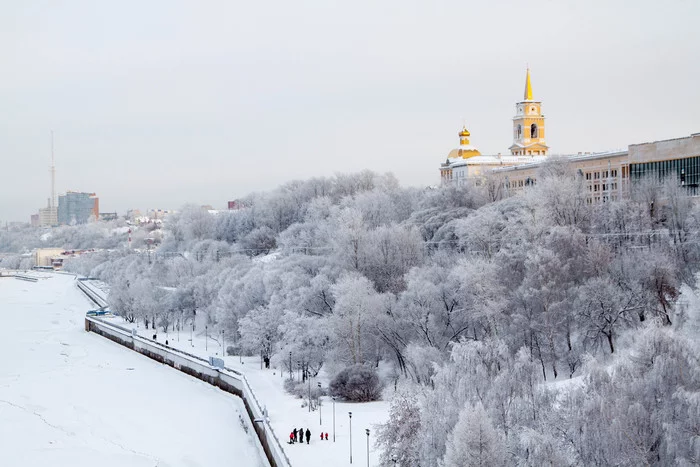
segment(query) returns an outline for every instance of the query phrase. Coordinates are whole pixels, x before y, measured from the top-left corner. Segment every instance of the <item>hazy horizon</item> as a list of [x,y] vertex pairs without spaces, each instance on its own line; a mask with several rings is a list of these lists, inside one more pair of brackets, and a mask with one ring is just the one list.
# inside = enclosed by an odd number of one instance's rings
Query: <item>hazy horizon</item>
[[700,63],[695,59],[700,33],[695,23],[700,14],[700,2],[678,0],[662,5],[652,1],[574,3],[543,1],[469,4],[465,2],[357,2],[335,5],[318,0],[295,3],[182,2],[161,0],[146,3],[42,2],[0,2],[0,57],[6,68],[0,85],[0,151],[4,176],[0,188],[0,221],[27,221],[50,197],[49,167],[52,129],[55,142],[57,195],[68,190],[96,192],[100,199],[100,212],[124,212],[131,208],[177,209],[187,202],[225,208],[225,201],[275,187],[287,181],[370,169],[378,173],[393,172],[404,186],[438,184],[438,166],[458,143],[457,131],[466,122],[473,144],[485,154],[507,153],[516,102],[522,99],[526,64],[531,67],[534,97],[542,101],[551,153],[571,153],[625,148],[630,144],[685,136],[700,131],[698,118]]

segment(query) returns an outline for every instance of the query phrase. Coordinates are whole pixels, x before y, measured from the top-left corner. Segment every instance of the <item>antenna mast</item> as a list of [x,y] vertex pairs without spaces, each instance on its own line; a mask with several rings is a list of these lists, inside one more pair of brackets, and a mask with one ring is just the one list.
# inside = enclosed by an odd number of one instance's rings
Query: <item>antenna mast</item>
[[51,177],[51,208],[56,208],[55,182],[55,167],[54,150],[54,146],[53,129],[51,132],[51,165],[50,169]]

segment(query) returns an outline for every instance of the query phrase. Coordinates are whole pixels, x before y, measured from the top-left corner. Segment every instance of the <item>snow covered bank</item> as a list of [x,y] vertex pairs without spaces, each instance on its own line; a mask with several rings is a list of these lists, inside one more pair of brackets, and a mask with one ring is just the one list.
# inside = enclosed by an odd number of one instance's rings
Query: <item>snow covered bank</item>
[[84,333],[84,312],[92,306],[73,284],[72,276],[52,275],[35,283],[5,279],[0,280],[0,312],[4,325],[0,330],[0,447],[3,466],[50,465],[54,467],[71,466],[199,466],[236,465],[255,467],[266,465],[255,443],[253,432],[240,399],[141,356],[94,334]]

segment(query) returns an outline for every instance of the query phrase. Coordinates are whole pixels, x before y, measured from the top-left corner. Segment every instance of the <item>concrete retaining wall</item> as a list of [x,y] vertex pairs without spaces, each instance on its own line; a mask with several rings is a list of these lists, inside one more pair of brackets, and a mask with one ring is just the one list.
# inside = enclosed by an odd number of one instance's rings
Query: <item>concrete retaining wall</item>
[[[243,401],[252,425],[271,466],[276,467],[292,467],[274,432],[269,424],[261,406],[244,375],[238,371],[227,368],[221,370],[210,366],[207,361],[198,357],[140,337],[132,335],[129,329],[91,317],[85,317],[85,331],[93,332],[161,363],[168,365],[189,375],[213,385],[225,391],[240,397]],[[254,423],[256,419],[265,421],[261,423]]]

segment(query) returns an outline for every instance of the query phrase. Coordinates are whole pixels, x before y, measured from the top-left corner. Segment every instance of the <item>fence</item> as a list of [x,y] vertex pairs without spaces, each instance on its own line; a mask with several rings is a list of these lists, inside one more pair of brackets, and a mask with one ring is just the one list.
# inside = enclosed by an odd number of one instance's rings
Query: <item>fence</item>
[[[211,367],[207,361],[201,358],[149,340],[133,334],[129,329],[91,317],[85,317],[85,330],[100,335],[163,364],[168,365],[189,375],[213,385],[242,399],[252,425],[268,460],[272,467],[292,467],[261,406],[247,380],[241,372],[228,368],[222,370]],[[78,281],[78,287],[91,298],[87,287],[81,287],[82,281]],[[262,422],[262,427],[255,421]]]

